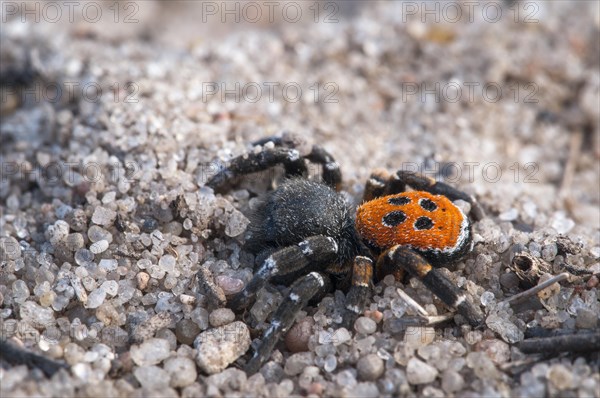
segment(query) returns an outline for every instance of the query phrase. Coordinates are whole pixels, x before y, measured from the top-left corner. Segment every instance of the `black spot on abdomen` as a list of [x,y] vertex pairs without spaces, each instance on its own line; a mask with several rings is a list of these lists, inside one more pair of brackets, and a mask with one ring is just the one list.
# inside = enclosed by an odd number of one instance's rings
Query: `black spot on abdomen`
[[405,196],[401,196],[397,197],[393,197],[388,199],[388,203],[392,205],[396,205],[400,206],[401,205],[405,205],[411,202],[411,199]]
[[382,219],[383,225],[390,227],[394,227],[404,222],[407,218],[405,213],[401,211],[394,211],[387,213]]
[[421,217],[420,217],[415,221],[414,226],[415,230],[427,230],[432,228],[433,226],[433,222],[429,217],[425,217],[423,216]]
[[436,203],[429,199],[420,199],[419,201],[419,205],[425,210],[430,212],[435,211],[438,207]]

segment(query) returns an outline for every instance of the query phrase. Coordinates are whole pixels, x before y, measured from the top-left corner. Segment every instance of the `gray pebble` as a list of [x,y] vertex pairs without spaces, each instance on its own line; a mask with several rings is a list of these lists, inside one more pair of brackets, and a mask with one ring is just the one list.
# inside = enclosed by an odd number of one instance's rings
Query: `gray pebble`
[[235,237],[239,235],[245,231],[247,226],[250,222],[246,216],[238,210],[234,210],[227,221],[225,227],[225,234],[231,237]]
[[216,327],[222,326],[230,323],[235,320],[235,315],[231,309],[227,308],[220,308],[211,312],[209,317],[209,321],[211,326]]
[[67,215],[66,220],[69,224],[71,229],[75,231],[81,232],[86,230],[88,221],[87,216],[84,210],[80,209],[76,209]]
[[71,233],[73,234],[69,234],[65,240],[66,247],[73,252],[79,249],[84,247],[84,239],[82,234],[80,233]]
[[569,389],[573,387],[573,382],[576,380],[572,373],[565,365],[560,364],[556,364],[551,366],[546,375],[550,383],[560,391]]
[[145,366],[156,365],[169,356],[171,351],[169,342],[167,340],[159,338],[151,338],[138,345],[131,346],[130,351],[131,357],[135,364],[139,366]]
[[286,375],[290,376],[294,376],[299,374],[303,371],[305,367],[310,366],[314,364],[314,356],[312,352],[302,352],[291,355],[287,360],[284,367],[284,371]]
[[164,365],[164,370],[170,375],[170,386],[176,388],[186,387],[194,382],[197,376],[196,365],[191,359],[184,357],[178,357],[180,356],[167,359]]
[[224,326],[206,331],[202,333],[195,339],[194,344],[198,351],[196,359],[196,363],[205,373],[212,374],[220,372],[236,360],[247,351],[250,346],[250,335],[248,327],[242,322],[238,321]]
[[263,376],[266,383],[278,383],[282,379],[284,375],[284,371],[281,365],[274,361],[269,361],[260,369],[260,373]]
[[205,330],[208,328],[209,324],[209,314],[207,310],[202,307],[198,307],[192,311],[190,315],[191,315],[191,320],[195,322],[201,330]]
[[88,295],[88,299],[86,303],[85,302],[85,307],[91,309],[97,308],[101,305],[102,305],[106,297],[106,291],[101,287],[95,289]]
[[357,366],[358,375],[360,379],[367,381],[373,381],[379,378],[383,374],[384,370],[384,361],[375,354],[370,354],[363,357],[358,361]]
[[142,228],[141,228],[143,232],[150,233],[154,231],[158,226],[158,223],[156,219],[149,217],[148,217],[144,219],[142,224]]
[[183,319],[177,323],[177,324],[175,333],[178,341],[183,344],[192,345],[194,340],[201,330],[196,323],[189,319]]
[[168,327],[175,321],[173,315],[167,312],[160,312],[141,323],[136,327],[131,335],[131,341],[140,343],[148,339],[153,337],[157,331],[163,328]]
[[437,376],[438,372],[436,368],[416,358],[411,358],[408,362],[406,369],[407,379],[410,384],[425,384],[433,382]]
[[445,393],[452,393],[456,391],[460,391],[464,385],[464,380],[462,376],[457,372],[453,370],[446,370],[443,374],[442,378],[442,382],[441,386]]
[[377,325],[375,321],[370,318],[366,317],[360,317],[355,321],[354,325],[354,329],[359,333],[367,335],[375,332],[377,328]]
[[164,388],[168,387],[170,378],[168,372],[159,367],[155,366],[142,366],[135,369],[133,373],[135,377],[139,382],[144,389],[152,391],[160,390]]
[[61,220],[57,220],[53,225],[48,226],[46,232],[46,236],[49,240],[52,245],[56,246],[60,242],[64,241],[67,237],[69,233],[69,224],[65,221]]
[[104,239],[102,239],[97,242],[90,245],[90,251],[95,254],[99,254],[105,252],[108,247],[108,241]]
[[170,350],[175,351],[177,348],[177,339],[175,333],[171,330],[167,328],[162,328],[156,332],[156,338],[162,339],[166,340],[169,344],[169,346]]
[[108,208],[103,207],[99,206],[100,207],[96,207],[92,216],[92,221],[96,224],[104,226],[108,226],[112,224],[116,218],[116,212]]
[[598,321],[598,314],[590,310],[583,308],[578,309],[575,324],[577,328],[582,329],[593,329],[597,327]]
[[21,257],[21,248],[18,242],[15,238],[11,237],[0,237],[0,259],[6,259],[13,260]]
[[508,273],[504,273],[500,275],[499,281],[503,288],[507,290],[514,289],[519,286],[519,279],[515,272],[509,272]]

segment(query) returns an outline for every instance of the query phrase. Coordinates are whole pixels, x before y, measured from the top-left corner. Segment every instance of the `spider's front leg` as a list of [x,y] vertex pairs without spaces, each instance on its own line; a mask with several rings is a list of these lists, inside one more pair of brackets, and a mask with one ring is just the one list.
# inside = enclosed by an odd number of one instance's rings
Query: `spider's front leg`
[[205,184],[217,191],[222,191],[232,179],[244,175],[265,170],[283,163],[287,176],[303,175],[307,170],[304,160],[300,155],[298,151],[291,148],[278,147],[274,148],[263,148],[262,152],[254,153],[248,153],[237,157],[231,160],[228,166],[222,169]]
[[248,307],[252,302],[256,294],[270,278],[279,277],[292,276],[297,273],[301,272],[306,273],[321,268],[334,261],[337,255],[338,248],[337,244],[333,238],[318,235],[308,238],[297,245],[284,248],[276,251],[265,259],[260,266],[247,286],[240,292],[234,295],[229,302],[229,307],[235,310],[240,310]]
[[409,248],[397,244],[385,252],[381,255],[376,265],[378,269],[378,275],[383,275],[393,273],[397,278],[402,274],[402,270],[408,271],[411,276],[419,278],[428,289],[430,290],[448,306],[457,310],[472,326],[477,327],[483,325],[483,316],[479,310],[472,304],[467,299],[464,293],[442,274],[439,269],[433,267],[420,255]]
[[356,256],[352,265],[349,290],[346,296],[346,310],[343,315],[342,326],[351,329],[353,324],[357,317],[361,315],[365,309],[370,297],[371,293],[373,273],[373,263],[370,258],[363,256]]
[[323,292],[330,284],[325,275],[318,272],[311,272],[298,280],[291,286],[289,294],[283,301],[274,313],[270,326],[263,335],[263,339],[244,369],[248,375],[256,373],[260,368],[269,358],[274,347],[281,337],[292,325],[298,312],[307,305],[308,301],[316,295]]
[[357,315],[362,313],[368,301],[370,293],[373,274],[373,263],[370,258],[363,256],[356,256],[353,263],[350,288],[346,297],[346,308],[350,311]]

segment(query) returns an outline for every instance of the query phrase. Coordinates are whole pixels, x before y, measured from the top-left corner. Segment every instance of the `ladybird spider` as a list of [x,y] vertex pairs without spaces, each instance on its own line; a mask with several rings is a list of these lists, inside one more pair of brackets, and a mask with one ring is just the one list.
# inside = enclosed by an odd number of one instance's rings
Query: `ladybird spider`
[[[279,137],[268,137],[253,144],[263,146],[262,150],[237,157],[206,183],[217,192],[223,192],[233,178],[283,164],[288,178],[273,191],[269,192],[253,214],[247,231],[245,249],[255,255],[255,274],[244,289],[229,299],[229,306],[236,311],[249,306],[257,292],[269,281],[278,284],[291,285],[289,292],[275,312],[270,325],[245,368],[247,373],[255,373],[269,357],[279,339],[292,325],[297,314],[311,299],[323,297],[333,287],[346,291],[346,313],[352,319],[362,312],[367,304],[374,272],[377,281],[390,273],[401,282],[406,271],[416,277],[448,306],[457,309],[473,327],[483,323],[480,311],[466,299],[465,295],[436,268],[455,262],[472,249],[471,226],[468,217],[451,201],[461,199],[471,203],[473,218],[481,218],[483,214],[474,198],[446,184],[412,172],[399,171],[392,175],[377,169],[366,183],[362,205],[354,212],[338,191],[341,184],[341,172],[333,157],[320,146],[314,145],[307,156],[301,157],[294,143]],[[305,159],[322,165],[322,183],[300,178],[307,171]],[[407,185],[416,190],[406,193]]]

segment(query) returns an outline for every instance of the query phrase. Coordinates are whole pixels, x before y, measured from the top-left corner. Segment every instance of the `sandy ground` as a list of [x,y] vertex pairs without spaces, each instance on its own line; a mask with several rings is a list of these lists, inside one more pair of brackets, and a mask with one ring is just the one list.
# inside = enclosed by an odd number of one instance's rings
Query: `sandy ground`
[[[0,388],[3,396],[236,396],[247,395],[380,396],[599,396],[598,354],[524,355],[518,345],[539,329],[584,333],[597,329],[600,310],[597,290],[600,252],[599,7],[595,2],[479,2],[467,3],[374,2],[276,2],[136,2],[61,4],[3,2],[0,69],[2,75],[0,217],[0,314],[2,338],[70,366],[48,379],[38,370],[2,362]],[[296,333],[305,351],[292,354],[293,343],[280,343],[260,373],[250,376],[238,369],[250,340],[259,339],[286,287],[266,288],[248,314],[230,314],[195,277],[199,273],[226,291],[250,280],[253,259],[241,249],[249,212],[275,172],[244,180],[226,195],[215,195],[202,185],[225,161],[252,149],[252,140],[288,132],[324,147],[335,157],[343,172],[343,189],[350,201],[359,204],[366,179],[374,168],[417,170],[455,185],[478,198],[488,217],[474,224],[475,249],[446,274],[487,314],[487,327],[472,331],[460,317],[432,328],[407,329],[400,320],[416,316],[397,295],[400,286],[435,316],[448,310],[417,280],[404,284],[387,279],[376,284],[366,315],[349,331],[338,324],[345,295],[339,291],[298,315]],[[526,288],[511,269],[515,255],[529,255],[548,274],[571,273],[567,280],[518,307],[502,301]],[[227,327],[235,330],[233,341],[222,336]],[[310,167],[310,178],[319,178],[319,167]],[[217,353],[205,352],[209,341]],[[229,363],[215,365],[220,355]]]

